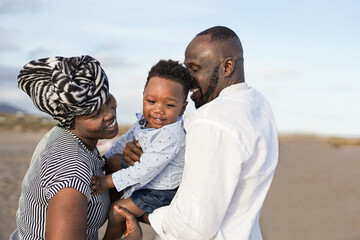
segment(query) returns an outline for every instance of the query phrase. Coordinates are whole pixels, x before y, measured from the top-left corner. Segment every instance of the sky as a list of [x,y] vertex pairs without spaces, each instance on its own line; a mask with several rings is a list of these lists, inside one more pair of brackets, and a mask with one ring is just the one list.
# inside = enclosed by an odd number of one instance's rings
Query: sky
[[[245,79],[248,84],[265,95],[272,107],[280,134],[310,134],[330,136],[360,137],[360,0],[306,0],[298,1],[274,0],[255,0],[251,1],[235,0],[184,0],[180,1],[152,0],[125,1],[121,0],[61,0],[0,0],[0,103],[8,103],[21,108],[31,113],[42,113],[33,106],[29,97],[17,87],[17,74],[24,65],[31,60],[53,56],[61,56],[68,57],[82,55],[91,55],[100,61],[109,78],[110,90],[117,100],[117,115],[119,124],[131,124],[136,120],[135,113],[142,111],[142,92],[149,69],[161,59],[173,59],[183,62],[185,48],[196,34],[210,27],[219,25],[228,27],[235,31],[240,38],[244,49]],[[186,113],[195,110],[190,99]]]

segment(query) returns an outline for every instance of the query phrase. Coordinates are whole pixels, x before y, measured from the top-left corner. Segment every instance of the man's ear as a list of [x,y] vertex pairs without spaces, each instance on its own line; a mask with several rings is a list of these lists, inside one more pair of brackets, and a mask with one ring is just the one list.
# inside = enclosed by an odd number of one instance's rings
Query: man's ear
[[185,101],[183,104],[183,106],[179,116],[182,116],[183,115],[185,110],[186,110],[186,107],[188,103],[188,101]]
[[235,67],[235,63],[234,59],[230,58],[228,58],[226,59],[225,60],[224,73],[225,77],[226,77],[230,76],[233,71]]

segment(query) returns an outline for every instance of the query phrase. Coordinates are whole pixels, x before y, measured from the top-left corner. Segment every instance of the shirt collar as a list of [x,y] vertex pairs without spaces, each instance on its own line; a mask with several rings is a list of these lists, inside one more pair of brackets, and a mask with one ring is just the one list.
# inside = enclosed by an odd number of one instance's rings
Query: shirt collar
[[234,84],[227,87],[222,90],[219,95],[220,96],[226,95],[233,92],[246,89],[248,88],[248,86],[246,82],[242,82],[240,83]]

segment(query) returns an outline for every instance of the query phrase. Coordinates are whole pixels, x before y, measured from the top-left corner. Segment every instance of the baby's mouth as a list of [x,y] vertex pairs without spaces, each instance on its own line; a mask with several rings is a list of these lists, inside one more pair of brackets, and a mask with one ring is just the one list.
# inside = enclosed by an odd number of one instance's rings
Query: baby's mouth
[[[152,117],[152,123],[159,126],[164,125],[165,121],[165,119],[158,118],[154,117]],[[154,125],[153,127],[155,127]]]

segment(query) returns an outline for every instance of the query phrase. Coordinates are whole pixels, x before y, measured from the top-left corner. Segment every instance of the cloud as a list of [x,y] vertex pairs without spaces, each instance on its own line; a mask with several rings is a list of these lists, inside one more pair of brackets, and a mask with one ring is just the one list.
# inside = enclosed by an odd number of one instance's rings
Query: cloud
[[103,42],[98,45],[97,48],[98,51],[111,51],[115,49],[118,49],[119,47],[119,46],[118,42],[114,41],[105,41],[107,42]]
[[119,54],[116,54],[116,52],[119,52],[120,46],[120,44],[116,41],[104,41],[96,46],[95,49],[94,57],[96,57],[100,62],[102,66],[107,67],[113,68],[114,67],[120,67],[133,65],[124,57],[120,57],[123,55]]
[[0,37],[1,35],[0,42],[0,52],[8,52],[15,51],[19,49],[17,45],[13,42],[15,42],[14,39],[15,39],[14,32],[3,28],[0,28]]
[[255,67],[253,68],[249,68],[245,70],[247,75],[252,76],[250,77],[256,79],[260,80],[262,79],[269,80],[295,79],[293,78],[299,75],[299,69],[288,67],[272,66],[268,65],[264,65],[262,66]]
[[7,14],[15,14],[27,12],[37,12],[39,11],[43,1],[39,0],[32,0],[30,1],[26,0],[0,0],[0,14],[4,15]]
[[110,68],[116,67],[120,67],[128,65],[129,63],[126,62],[125,58],[103,54],[99,53],[101,54],[96,54],[96,56],[94,56],[101,64],[102,66],[107,67],[112,67]]
[[0,82],[3,86],[3,84],[14,83],[14,81],[16,81],[18,74],[20,69],[19,69],[12,67],[0,66]]
[[37,59],[47,57],[49,57],[50,53],[50,50],[46,49],[42,47],[41,47],[34,49],[27,53],[28,56],[30,60]]

